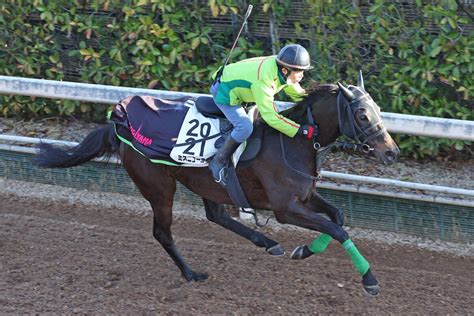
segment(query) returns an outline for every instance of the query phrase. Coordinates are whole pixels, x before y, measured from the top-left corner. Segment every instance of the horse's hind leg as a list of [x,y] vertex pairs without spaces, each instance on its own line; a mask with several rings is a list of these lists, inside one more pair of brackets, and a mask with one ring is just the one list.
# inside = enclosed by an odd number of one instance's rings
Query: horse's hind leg
[[157,201],[150,202],[154,213],[153,226],[153,235],[155,238],[163,247],[170,256],[181,271],[184,278],[188,281],[199,281],[207,279],[209,275],[195,272],[189,266],[181,255],[176,246],[172,237],[171,231],[172,213],[172,199],[170,205],[167,205],[168,203]]
[[207,279],[208,275],[194,272],[189,266],[179,252],[174,242],[171,231],[173,198],[176,190],[176,181],[169,173],[167,168],[152,164],[144,158],[133,152],[129,153],[126,151],[122,153],[122,158],[125,167],[129,175],[135,183],[142,194],[149,202],[152,208],[154,214],[153,223],[153,235],[166,251],[173,260],[180,270],[185,279],[189,281],[198,281]]
[[227,229],[228,229],[242,237],[246,238],[258,247],[264,247],[269,254],[277,256],[283,255],[284,251],[280,244],[260,233],[250,228],[231,218],[228,214],[223,205],[220,205],[209,200],[203,198],[207,218],[211,221],[222,226]]

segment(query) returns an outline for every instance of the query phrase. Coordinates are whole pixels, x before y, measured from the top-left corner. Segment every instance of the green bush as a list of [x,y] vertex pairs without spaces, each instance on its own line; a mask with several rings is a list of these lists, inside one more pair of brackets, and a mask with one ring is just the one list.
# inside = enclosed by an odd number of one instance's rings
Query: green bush
[[[316,68],[310,72],[310,81],[355,83],[359,69],[365,73],[367,89],[384,111],[467,120],[473,120],[474,70],[474,37],[472,16],[465,13],[469,8],[460,8],[456,0],[443,0],[426,3],[418,0],[411,4],[378,0],[365,5],[356,5],[357,1],[273,0],[259,0],[249,21],[249,34],[243,34],[232,57],[232,61],[264,54],[271,54],[271,48],[281,47],[285,42],[299,41],[309,48]],[[200,0],[72,0],[5,0],[0,5],[0,75],[16,76],[85,82],[121,86],[142,87],[193,92],[207,92],[211,73],[224,61],[240,23],[242,14],[247,7],[246,1]],[[3,116],[33,117],[71,115],[103,121],[106,107],[65,100],[52,100],[15,96],[0,96],[0,109]],[[396,136],[404,153],[417,157],[422,157],[471,150],[468,142]],[[268,35],[257,34],[261,29],[262,20],[273,21],[276,30],[288,35],[280,36],[281,43],[271,42]],[[224,30],[209,22],[211,17],[224,20],[232,16],[240,16],[233,28]]]
[[[420,19],[408,21],[401,16],[399,8],[395,4],[383,5],[381,1],[377,1],[370,9],[371,15],[366,19],[373,27],[371,38],[376,41],[376,49],[379,60],[380,70],[376,77],[379,83],[377,99],[390,101],[389,111],[409,114],[466,120],[473,120],[474,72],[474,32],[467,33],[465,29],[470,20],[459,16],[456,1],[441,1],[436,5],[419,5]],[[418,158],[446,153],[452,154],[456,151],[470,151],[469,142],[429,138],[399,137],[398,142],[402,150]],[[429,31],[430,24],[434,24],[437,32]]]

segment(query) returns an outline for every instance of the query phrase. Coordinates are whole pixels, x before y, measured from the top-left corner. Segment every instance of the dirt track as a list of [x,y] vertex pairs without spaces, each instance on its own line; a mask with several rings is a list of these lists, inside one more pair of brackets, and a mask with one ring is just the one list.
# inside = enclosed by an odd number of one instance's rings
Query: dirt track
[[340,245],[333,243],[324,254],[300,262],[290,261],[288,253],[297,245],[309,242],[313,235],[294,231],[265,229],[268,235],[281,242],[288,252],[283,258],[274,258],[228,231],[204,220],[180,216],[174,221],[173,232],[179,248],[194,270],[210,274],[208,281],[200,283],[188,283],[182,279],[175,265],[151,235],[151,216],[96,207],[52,202],[46,203],[38,200],[0,193],[0,314],[66,313],[92,314],[156,313],[165,314],[274,314],[306,313],[339,314],[345,313],[394,314],[471,314],[474,310],[474,259],[402,246],[390,246],[356,239],[362,253],[366,255],[381,283],[382,293],[378,298],[368,298],[362,292],[359,277]]

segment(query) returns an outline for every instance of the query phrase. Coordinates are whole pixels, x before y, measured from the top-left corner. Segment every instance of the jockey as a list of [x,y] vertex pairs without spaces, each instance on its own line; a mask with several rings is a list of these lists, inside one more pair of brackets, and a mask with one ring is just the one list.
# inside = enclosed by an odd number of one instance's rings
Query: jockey
[[234,127],[230,135],[209,164],[209,168],[216,182],[225,186],[226,168],[232,155],[239,145],[249,137],[254,129],[252,123],[241,103],[255,103],[264,121],[270,126],[290,137],[298,135],[311,140],[316,126],[306,125],[301,125],[279,114],[274,103],[274,95],[282,90],[295,102],[300,101],[305,92],[299,83],[304,78],[304,71],[311,69],[309,54],[305,48],[297,44],[291,44],[282,48],[278,55],[252,58],[231,64],[219,69],[213,76],[214,81],[210,89],[217,106],[224,114]]

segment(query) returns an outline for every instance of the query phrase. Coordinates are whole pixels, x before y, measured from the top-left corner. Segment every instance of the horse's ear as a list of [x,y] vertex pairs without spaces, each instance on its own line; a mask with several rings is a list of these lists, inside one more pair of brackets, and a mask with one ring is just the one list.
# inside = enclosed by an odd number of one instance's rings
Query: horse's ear
[[339,82],[337,82],[339,88],[342,92],[347,101],[352,101],[354,97],[354,95],[349,89],[345,87]]
[[357,85],[365,91],[364,82],[362,72],[362,70],[359,70],[358,83]]

